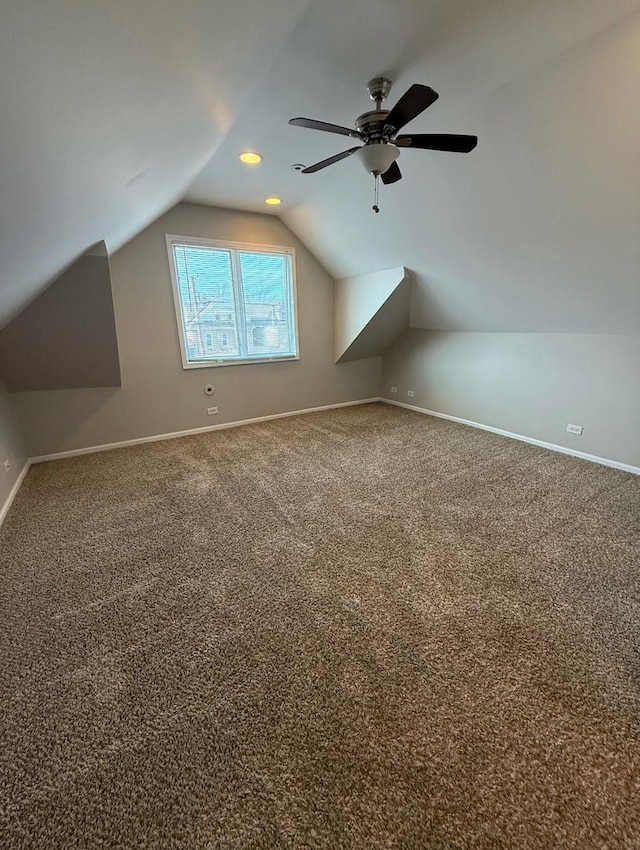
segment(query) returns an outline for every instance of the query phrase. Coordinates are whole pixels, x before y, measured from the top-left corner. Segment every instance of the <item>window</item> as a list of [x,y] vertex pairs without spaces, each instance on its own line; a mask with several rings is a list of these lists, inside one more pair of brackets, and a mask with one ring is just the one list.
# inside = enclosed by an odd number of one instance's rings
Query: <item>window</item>
[[290,359],[298,359],[296,296],[293,249],[255,246],[167,235],[167,241],[176,308],[181,350],[184,368]]

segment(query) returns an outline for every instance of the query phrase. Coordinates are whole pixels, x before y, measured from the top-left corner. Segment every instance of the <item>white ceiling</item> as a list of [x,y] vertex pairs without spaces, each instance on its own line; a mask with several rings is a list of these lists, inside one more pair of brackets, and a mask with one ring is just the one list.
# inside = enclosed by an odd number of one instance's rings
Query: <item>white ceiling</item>
[[182,197],[189,183],[214,153],[237,118],[252,87],[258,83],[306,7],[309,0],[180,0],[90,0],[3,0],[0,22],[0,325],[37,294],[52,277],[96,241],[104,240],[112,252]]
[[[103,238],[112,252],[181,197],[222,206],[265,211],[264,196],[275,192],[285,200],[278,212],[337,278],[405,264],[417,280],[412,316],[415,326],[487,330],[640,332],[640,167],[640,0],[348,0],[215,0],[136,0],[92,0],[91,9],[68,0],[12,0],[0,34],[0,199],[0,321],[13,312],[86,247]],[[371,212],[373,183],[356,160],[347,160],[312,176],[292,172],[293,162],[309,164],[350,146],[348,139],[287,126],[288,118],[302,115],[349,125],[370,106],[365,87],[368,78],[385,72],[394,79],[391,103],[413,82],[427,83],[440,92],[440,100],[410,126],[416,131],[478,133],[480,144],[470,156],[404,150],[399,161],[406,179],[382,190],[382,213]],[[259,149],[265,161],[254,170],[238,163],[239,150]]]

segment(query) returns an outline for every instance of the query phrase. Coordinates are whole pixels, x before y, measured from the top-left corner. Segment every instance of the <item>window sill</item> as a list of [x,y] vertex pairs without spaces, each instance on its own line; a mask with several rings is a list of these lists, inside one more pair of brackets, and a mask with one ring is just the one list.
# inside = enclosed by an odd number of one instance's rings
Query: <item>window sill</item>
[[300,361],[300,354],[295,355],[291,355],[272,357],[260,357],[237,359],[210,360],[191,363],[183,363],[183,369],[212,368],[239,365],[250,365],[279,362],[296,361]]

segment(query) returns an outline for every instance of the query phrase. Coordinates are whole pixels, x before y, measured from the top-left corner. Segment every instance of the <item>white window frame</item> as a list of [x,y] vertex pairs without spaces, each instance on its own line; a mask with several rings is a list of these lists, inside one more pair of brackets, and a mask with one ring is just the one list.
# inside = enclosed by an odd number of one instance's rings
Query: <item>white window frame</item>
[[[295,251],[293,247],[234,242],[200,237],[190,237],[173,234],[165,234],[173,294],[176,323],[183,369],[207,368],[275,362],[300,361],[300,354],[296,262]],[[174,251],[174,244],[237,250],[253,251],[257,253],[271,254],[279,256],[285,254],[290,256],[291,262],[292,296],[291,313],[294,323],[295,354],[287,355],[259,355],[248,357],[239,357],[193,362],[188,362],[182,315],[182,307],[179,290],[178,277],[175,266]],[[240,324],[236,316],[236,327],[240,332]],[[238,283],[234,275],[234,290]]]

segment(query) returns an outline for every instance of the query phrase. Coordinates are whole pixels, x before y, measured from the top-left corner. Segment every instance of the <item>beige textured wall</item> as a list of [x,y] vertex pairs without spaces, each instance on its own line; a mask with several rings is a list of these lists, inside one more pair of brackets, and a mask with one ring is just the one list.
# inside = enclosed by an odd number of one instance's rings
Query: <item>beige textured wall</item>
[[[640,337],[624,335],[546,334],[443,332],[412,329],[383,358],[382,395],[386,397],[635,466],[640,466]],[[567,423],[584,425],[583,436],[576,436],[566,433]],[[398,387],[398,395],[390,394],[390,386]],[[407,389],[415,390],[415,398],[407,397]]]
[[[312,256],[277,217],[180,203],[111,257],[112,286],[120,353],[122,388],[47,391],[16,394],[16,405],[30,455],[34,456],[323,405],[377,396],[380,376],[380,358],[337,365],[333,361],[333,281]],[[292,246],[296,248],[300,346],[300,361],[229,366],[182,370],[165,238],[167,233],[252,243]],[[207,382],[216,385],[215,397],[205,397],[202,389]],[[206,408],[215,405],[220,409],[218,417],[207,416]]]
[[[26,461],[27,455],[15,412],[12,396],[8,394],[4,386],[0,383],[0,511],[1,511]],[[9,460],[11,467],[7,472],[4,467],[5,460]]]

